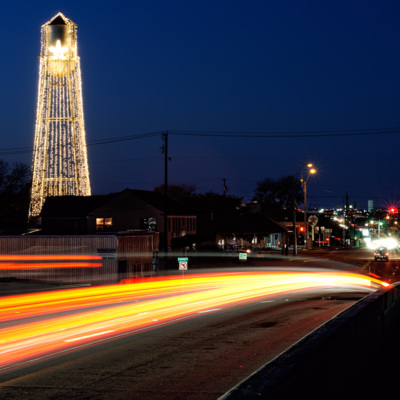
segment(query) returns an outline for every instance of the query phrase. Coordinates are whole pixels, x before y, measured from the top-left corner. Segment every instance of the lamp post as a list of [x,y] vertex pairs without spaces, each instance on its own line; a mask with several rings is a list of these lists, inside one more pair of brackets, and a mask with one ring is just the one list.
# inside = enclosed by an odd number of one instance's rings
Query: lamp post
[[304,163],[293,177],[292,197],[293,215],[293,232],[294,238],[293,251],[293,255],[297,256],[297,241],[296,220],[296,213],[297,207],[296,208],[295,190],[296,192],[295,185],[296,179],[302,170],[306,167],[307,167],[311,170],[314,164],[310,163]]
[[307,248],[308,238],[308,229],[307,210],[307,182],[311,175],[316,173],[316,171],[314,168],[310,168],[306,180],[303,180],[304,201],[304,236],[304,244]]

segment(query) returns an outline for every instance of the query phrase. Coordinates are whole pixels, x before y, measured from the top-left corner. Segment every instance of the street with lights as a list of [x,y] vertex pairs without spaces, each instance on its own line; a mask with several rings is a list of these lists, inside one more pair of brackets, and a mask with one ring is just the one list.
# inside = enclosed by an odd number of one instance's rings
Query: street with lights
[[391,367],[400,354],[400,192],[390,160],[397,161],[396,139],[400,131],[397,119],[398,92],[398,2],[360,2],[361,7],[333,2],[299,3],[257,1],[249,7],[244,2],[113,2],[104,7],[93,7],[87,2],[69,0],[67,9],[52,14],[50,2],[3,2],[3,139],[0,167],[0,399],[31,400],[221,400],[292,399],[323,400],[380,398],[398,379],[398,370]]
[[321,251],[293,258],[263,261],[268,266],[242,267],[215,270],[210,269],[142,279],[120,285],[73,288],[3,296],[0,314],[0,395],[5,398],[21,398],[38,399],[65,398],[74,392],[74,398],[90,398],[215,399],[316,328],[365,296],[396,281],[398,260],[394,257],[389,263],[371,261],[371,250]]

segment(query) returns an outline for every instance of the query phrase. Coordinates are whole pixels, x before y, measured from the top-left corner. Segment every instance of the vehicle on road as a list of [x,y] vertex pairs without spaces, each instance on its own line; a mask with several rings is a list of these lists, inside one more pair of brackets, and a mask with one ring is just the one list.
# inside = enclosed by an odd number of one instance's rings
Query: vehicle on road
[[374,250],[374,257],[375,261],[379,261],[383,260],[384,261],[389,261],[389,253],[386,247],[380,247]]

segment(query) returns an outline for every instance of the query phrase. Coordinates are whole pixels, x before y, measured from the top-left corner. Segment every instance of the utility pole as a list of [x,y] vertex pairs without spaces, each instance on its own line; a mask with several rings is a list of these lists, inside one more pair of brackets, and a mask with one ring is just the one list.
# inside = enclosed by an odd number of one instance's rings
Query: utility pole
[[307,185],[308,177],[307,179],[303,181],[304,201],[304,248],[307,249],[308,249],[308,229],[307,210]]
[[169,159],[168,154],[168,131],[164,131],[162,135],[164,143],[162,149],[164,156],[164,236],[163,240],[164,264],[164,268],[167,269],[168,257],[168,163]]
[[347,232],[346,234],[347,218],[347,213],[349,209],[349,197],[347,191],[345,197],[345,202],[343,214],[343,243],[344,247],[346,244],[346,240]]
[[292,200],[293,220],[293,241],[294,239],[293,246],[293,255],[297,256],[297,235],[296,222],[296,218],[297,206],[295,196],[295,184],[296,176],[293,176],[292,187]]
[[228,189],[226,185],[226,180],[225,178],[221,179],[223,180],[223,196],[226,197],[226,194]]

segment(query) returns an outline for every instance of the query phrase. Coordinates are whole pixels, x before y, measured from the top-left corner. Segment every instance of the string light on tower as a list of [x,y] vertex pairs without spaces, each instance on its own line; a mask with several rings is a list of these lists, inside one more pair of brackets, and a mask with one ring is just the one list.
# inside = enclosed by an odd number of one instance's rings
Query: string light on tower
[[49,21],[41,27],[41,43],[37,108],[33,158],[31,200],[29,214],[29,218],[39,216],[45,200],[49,196],[87,196],[91,195],[87,155],[86,138],[84,123],[80,61],[77,52],[77,25],[60,12]]

